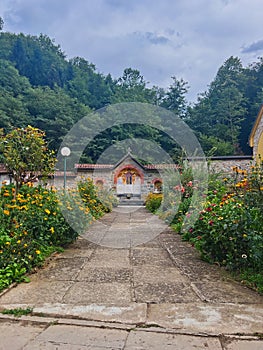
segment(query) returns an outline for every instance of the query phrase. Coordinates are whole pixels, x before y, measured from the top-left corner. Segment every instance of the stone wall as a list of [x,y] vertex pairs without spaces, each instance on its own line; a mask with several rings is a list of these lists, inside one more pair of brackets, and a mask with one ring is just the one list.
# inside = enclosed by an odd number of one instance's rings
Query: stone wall
[[208,166],[209,172],[218,173],[229,174],[233,173],[233,167],[237,167],[243,170],[248,170],[252,164],[253,160],[252,161],[252,156],[245,156],[243,157],[215,157],[210,160],[208,160]]

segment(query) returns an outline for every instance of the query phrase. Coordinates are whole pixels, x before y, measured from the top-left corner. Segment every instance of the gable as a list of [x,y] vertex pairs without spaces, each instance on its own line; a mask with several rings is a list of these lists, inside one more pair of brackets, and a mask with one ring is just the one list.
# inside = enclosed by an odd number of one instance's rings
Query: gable
[[140,170],[144,170],[144,166],[131,155],[129,151],[125,156],[114,165],[114,169],[116,169],[120,167],[120,166],[127,165],[132,165],[140,169]]

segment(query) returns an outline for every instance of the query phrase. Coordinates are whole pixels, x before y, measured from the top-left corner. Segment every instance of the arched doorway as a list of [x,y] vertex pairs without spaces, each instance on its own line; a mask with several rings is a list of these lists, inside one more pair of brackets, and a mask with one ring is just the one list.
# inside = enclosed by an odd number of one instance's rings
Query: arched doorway
[[125,166],[125,167],[119,170],[115,177],[116,187],[116,191],[118,196],[123,196],[140,197],[141,193],[141,186],[143,178],[142,174],[139,170],[134,167],[130,166]]
[[154,189],[154,193],[162,193],[162,187],[163,183],[162,185],[162,180],[158,178],[157,178],[153,180]]

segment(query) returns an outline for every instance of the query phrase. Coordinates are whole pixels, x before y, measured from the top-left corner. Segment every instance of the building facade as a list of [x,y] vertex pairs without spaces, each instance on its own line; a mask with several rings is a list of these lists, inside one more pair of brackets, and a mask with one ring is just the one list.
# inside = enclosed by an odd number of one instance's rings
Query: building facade
[[249,142],[250,145],[253,149],[253,156],[255,160],[259,159],[263,160],[263,104],[260,109],[250,135]]
[[[144,165],[135,159],[129,151],[116,165],[108,164],[77,164],[75,165],[77,173],[77,181],[83,177],[87,178],[88,177],[92,179],[97,186],[102,186],[107,189],[114,191],[118,197],[137,198],[144,200],[148,193],[153,192],[157,193],[162,191],[162,180],[160,173],[163,167],[167,168],[167,164],[161,165],[162,164],[154,165]],[[175,164],[168,166],[175,168]]]

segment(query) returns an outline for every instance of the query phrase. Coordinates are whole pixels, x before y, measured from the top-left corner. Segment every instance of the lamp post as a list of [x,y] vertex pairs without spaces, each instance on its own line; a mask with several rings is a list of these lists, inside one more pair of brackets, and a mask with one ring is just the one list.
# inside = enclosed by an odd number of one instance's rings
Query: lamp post
[[66,185],[66,173],[67,167],[66,162],[67,158],[70,154],[71,152],[70,148],[66,147],[64,147],[61,149],[61,153],[64,158],[64,187],[63,185],[65,191]]

